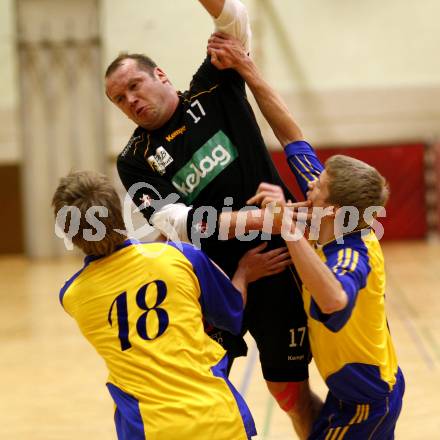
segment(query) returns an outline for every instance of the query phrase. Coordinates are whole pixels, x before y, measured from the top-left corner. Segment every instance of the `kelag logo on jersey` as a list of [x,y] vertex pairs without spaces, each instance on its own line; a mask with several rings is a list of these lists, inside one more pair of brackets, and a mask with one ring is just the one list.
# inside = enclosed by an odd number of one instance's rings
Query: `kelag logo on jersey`
[[199,149],[195,152],[190,161],[183,166],[172,178],[172,183],[182,196],[187,204],[191,203],[204,188],[217,176],[239,156],[237,150],[225,133],[220,130]]

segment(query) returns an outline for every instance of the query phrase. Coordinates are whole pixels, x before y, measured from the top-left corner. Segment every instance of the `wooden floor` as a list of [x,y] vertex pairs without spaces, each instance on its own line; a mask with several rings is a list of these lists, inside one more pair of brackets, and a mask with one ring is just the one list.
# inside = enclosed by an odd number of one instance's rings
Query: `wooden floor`
[[[106,373],[104,364],[79,333],[75,324],[59,305],[58,291],[64,280],[80,268],[80,260],[72,257],[56,261],[30,262],[23,258],[0,258],[0,343],[1,347],[0,374],[0,439],[17,440],[62,440],[115,439],[112,415],[112,403],[105,387]],[[412,243],[384,244],[388,276],[387,302],[389,323],[407,385],[403,411],[398,425],[396,438],[401,440],[440,439],[440,322],[440,244]],[[250,353],[233,367],[232,381],[245,397],[255,418],[260,440],[284,440],[296,438],[287,418],[274,404],[267,392],[260,373],[257,353],[253,342],[249,339]],[[313,367],[311,379],[312,387],[321,395],[325,395],[325,387]]]

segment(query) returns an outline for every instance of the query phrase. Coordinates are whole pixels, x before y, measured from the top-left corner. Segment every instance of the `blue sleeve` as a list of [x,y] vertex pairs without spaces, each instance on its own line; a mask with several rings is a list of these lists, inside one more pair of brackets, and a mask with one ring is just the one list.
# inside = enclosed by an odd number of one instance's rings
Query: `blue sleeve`
[[191,263],[195,273],[199,281],[201,291],[200,300],[203,314],[206,320],[213,326],[230,332],[234,334],[239,334],[242,328],[243,310],[243,302],[241,294],[233,285],[229,278],[220,270],[214,264],[203,252],[188,244],[182,243],[183,248],[182,252]]
[[304,141],[297,141],[289,144],[285,147],[285,154],[290,168],[293,173],[302,192],[305,198],[308,190],[308,183],[317,179],[323,170],[324,168],[322,164],[319,160],[314,150],[308,142]]
[[340,330],[347,322],[351,316],[359,291],[363,289],[367,283],[367,278],[371,270],[368,257],[366,250],[357,248],[345,247],[327,257],[326,264],[330,269],[341,284],[348,297],[348,302],[345,308],[339,311],[329,314],[323,314],[312,297],[310,308],[310,315],[324,324],[331,331],[336,332]]

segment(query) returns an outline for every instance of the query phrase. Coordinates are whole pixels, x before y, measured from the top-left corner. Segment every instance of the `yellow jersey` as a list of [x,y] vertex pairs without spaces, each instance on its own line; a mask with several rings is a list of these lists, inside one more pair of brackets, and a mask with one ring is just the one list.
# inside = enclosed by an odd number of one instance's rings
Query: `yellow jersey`
[[188,244],[142,243],[128,239],[117,251],[105,257],[86,256],[84,267],[67,282],[59,294],[64,308],[77,322],[81,332],[103,358],[109,371],[108,388],[116,405],[115,422],[119,439],[178,440],[245,440],[256,434],[252,417],[244,401],[226,377],[226,357],[224,349],[204,332],[203,318],[216,327],[238,334],[242,327],[243,304],[241,295],[226,276],[200,251]]
[[308,317],[309,336],[313,355],[319,371],[333,395],[341,400],[348,402],[369,402],[385,398],[392,391],[398,370],[397,359],[388,326],[385,311],[385,276],[383,256],[379,242],[373,231],[367,229],[342,236],[343,243],[338,244],[336,240],[317,248],[317,253],[330,269],[341,284],[348,297],[348,304],[343,310],[329,314],[322,313],[307,288],[303,287],[304,306]]
[[[378,240],[372,229],[369,228],[352,232],[320,247],[315,246],[317,253],[341,284],[348,297],[348,304],[343,310],[329,314],[322,313],[308,289],[303,285],[303,300],[308,319],[309,338],[314,359],[320,373],[332,394],[338,399],[348,402],[369,402],[382,399],[389,395],[395,384],[398,371],[397,359],[387,323],[385,308],[385,274],[383,254]],[[296,141],[286,146],[285,151],[288,163],[304,196],[308,190],[308,184],[317,179],[324,168],[310,144],[304,141]]]

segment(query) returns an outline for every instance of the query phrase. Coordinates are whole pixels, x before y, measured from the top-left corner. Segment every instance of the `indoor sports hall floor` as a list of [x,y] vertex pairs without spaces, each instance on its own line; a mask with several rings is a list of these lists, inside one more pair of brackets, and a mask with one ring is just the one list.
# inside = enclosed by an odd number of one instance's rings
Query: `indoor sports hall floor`
[[[106,373],[104,364],[79,333],[75,324],[61,308],[58,301],[58,290],[65,280],[81,267],[80,259],[73,257],[56,260],[31,262],[21,257],[1,257],[0,262],[1,291],[0,296],[0,342],[1,350],[0,373],[0,439],[17,440],[103,440],[116,438],[112,419],[113,405],[105,387]],[[432,440],[440,438],[439,396],[440,392],[440,243],[428,244],[424,242],[384,243],[388,278],[387,299],[389,323],[402,369],[406,377],[406,392],[403,411],[398,425],[396,439],[401,440]],[[258,356],[253,341],[249,338],[249,356],[237,362],[230,378],[247,400],[256,421],[260,440],[286,440],[295,438],[288,419],[276,406],[266,390],[259,371]],[[311,385],[320,395],[325,395],[325,387],[312,366]]]

